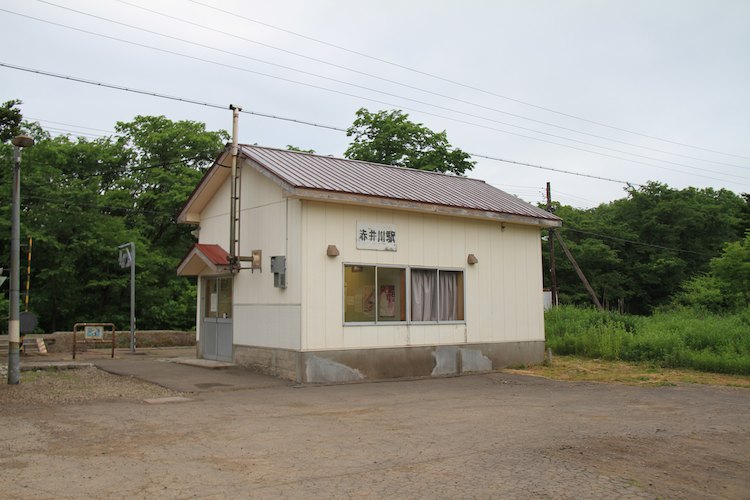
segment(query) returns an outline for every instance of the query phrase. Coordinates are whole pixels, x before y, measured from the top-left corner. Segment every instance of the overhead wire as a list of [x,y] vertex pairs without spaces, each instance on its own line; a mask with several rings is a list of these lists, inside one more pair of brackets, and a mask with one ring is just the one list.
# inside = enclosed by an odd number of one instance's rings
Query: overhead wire
[[[451,112],[558,139],[648,160],[661,162],[694,170],[727,176],[750,181],[748,177],[708,169],[625,151],[518,125],[415,99],[299,69],[234,52],[132,25],[56,4],[45,0],[36,1],[79,14],[155,35],[215,51],[292,71],[360,89],[381,94]],[[5,11],[42,22],[146,48],[258,75],[281,80],[330,92],[336,93],[408,110],[477,127],[591,153],[608,156],[612,158],[667,170],[724,182],[734,182],[729,180],[681,171],[667,167],[607,154],[509,131],[418,109],[411,108],[325,87],[252,70],[148,45],[66,25],[10,11]],[[749,167],[735,166],[744,169]]]
[[[61,75],[45,71],[18,66],[11,64],[0,62],[0,67],[4,67],[71,81],[129,92],[155,97],[226,110],[227,106],[203,102],[144,90],[132,89],[124,86],[94,81],[67,75]],[[468,153],[472,156],[489,160],[507,163],[556,172],[623,184],[637,186],[642,185],[633,182],[620,180],[567,170],[511,160],[477,153]],[[306,125],[311,125],[341,132],[346,132],[346,129],[329,125],[324,125],[288,118],[283,118],[268,114],[242,110],[243,113],[275,119],[285,120]]]
[[492,156],[468,152],[467,153],[474,157],[482,158],[490,160],[529,167],[544,170],[590,178],[615,183],[642,187],[642,184],[600,176],[575,172],[568,170],[550,167],[529,163],[510,160]]
[[417,69],[335,44],[305,35],[248,17],[233,11],[229,11],[197,0],[188,0],[193,3],[229,15],[234,18],[238,18],[317,43],[389,65],[458,86],[544,111],[607,128],[671,144],[742,159],[750,160],[750,157],[724,152],[717,150],[693,145],[659,137],[631,130],[578,116],[504,95]]
[[[691,156],[633,143],[591,133],[528,117],[489,106],[433,91],[366,72],[279,47],[181,18],[124,0],[114,0],[120,3],[173,20],[217,33],[250,43],[340,69],[439,97],[540,124],[629,146],[684,158],[743,169],[750,168],[739,165]],[[46,0],[37,0],[40,2],[112,22],[136,29],[143,30],[138,27],[64,7]],[[298,70],[259,59],[251,58],[256,61],[297,71]],[[163,34],[149,30],[144,30],[148,33],[163,35]],[[496,122],[515,127],[516,125],[498,121]],[[468,114],[482,119],[492,120],[481,116]],[[461,113],[463,112],[441,107],[440,108]],[[544,132],[518,127],[540,133]],[[328,78],[318,75],[313,75],[323,78]],[[368,90],[379,91],[367,88]]]
[[[18,70],[77,82],[112,89],[171,100],[226,110],[227,106],[203,102],[193,99],[182,98],[150,91],[134,89],[128,87],[74,77],[67,75],[62,75],[41,70],[27,68],[11,64],[0,62],[0,66]],[[469,153],[471,156],[496,161],[572,175],[607,181],[625,185],[642,186],[642,184],[572,171],[523,162],[505,159],[493,156],[476,153]],[[274,119],[284,120],[301,124],[314,126],[342,132],[347,132],[344,128],[314,123],[295,119],[279,117],[267,114],[242,110],[242,113]]]
[[[205,102],[194,99],[181,97],[119,85],[102,82],[66,75],[30,68],[20,66],[3,62],[0,62],[0,67],[4,67],[17,70],[51,77],[66,80],[117,90],[186,103],[212,108],[224,110],[228,109],[227,105]],[[239,111],[244,114],[285,121],[344,132],[348,129],[308,121],[264,113],[245,110],[244,109]]]
[[77,129],[83,129],[96,131],[105,132],[111,135],[118,135],[118,133],[114,131],[105,129],[90,127],[51,120],[32,117],[26,117],[28,120],[45,122],[46,123],[51,123],[59,125],[63,125],[76,128]]
[[565,231],[569,231],[605,239],[608,239],[631,244],[662,249],[672,251],[700,255],[706,257],[713,257],[714,255],[709,254],[686,249],[676,248],[660,245],[641,242],[618,237],[610,236],[583,230],[576,229],[566,225],[561,228]]

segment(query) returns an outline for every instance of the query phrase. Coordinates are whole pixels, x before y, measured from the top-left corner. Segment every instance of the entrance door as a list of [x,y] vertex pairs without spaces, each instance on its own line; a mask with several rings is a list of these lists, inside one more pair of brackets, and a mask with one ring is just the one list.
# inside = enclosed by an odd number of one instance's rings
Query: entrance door
[[203,322],[200,340],[204,359],[208,359],[231,362],[233,351],[232,307],[232,291],[233,281],[232,277],[213,277],[204,279],[204,287]]

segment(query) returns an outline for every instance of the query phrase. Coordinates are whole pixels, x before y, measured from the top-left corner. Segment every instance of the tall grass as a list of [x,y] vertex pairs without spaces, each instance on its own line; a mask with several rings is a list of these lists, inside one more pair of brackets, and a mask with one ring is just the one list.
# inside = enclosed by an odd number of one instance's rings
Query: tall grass
[[557,354],[572,354],[601,359],[650,362],[665,367],[679,367],[714,372],[750,375],[750,308],[735,314],[719,315],[693,309],[679,309],[660,311],[649,317],[639,317],[570,306],[561,306],[545,313],[547,344]]

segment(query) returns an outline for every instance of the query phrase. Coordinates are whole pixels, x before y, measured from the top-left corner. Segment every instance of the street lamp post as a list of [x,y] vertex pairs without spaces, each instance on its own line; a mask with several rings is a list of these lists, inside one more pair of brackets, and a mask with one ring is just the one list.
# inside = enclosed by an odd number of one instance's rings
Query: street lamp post
[[20,322],[19,318],[20,302],[20,197],[20,177],[21,149],[34,145],[34,139],[25,135],[18,135],[11,140],[14,147],[14,154],[12,188],[11,217],[11,235],[10,302],[9,321],[8,330],[9,334],[8,353],[8,384],[14,385],[20,383]]

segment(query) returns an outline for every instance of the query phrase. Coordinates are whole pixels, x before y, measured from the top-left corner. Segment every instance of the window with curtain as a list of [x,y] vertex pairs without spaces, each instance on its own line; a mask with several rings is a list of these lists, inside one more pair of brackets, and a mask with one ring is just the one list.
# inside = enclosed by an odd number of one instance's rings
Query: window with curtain
[[420,322],[455,321],[464,321],[464,297],[463,272],[434,269],[411,269],[411,321]]
[[381,324],[407,321],[407,305],[410,305],[410,322],[452,322],[464,320],[464,271],[412,268],[410,272],[410,286],[407,292],[406,268],[344,264],[344,323],[370,323]]

